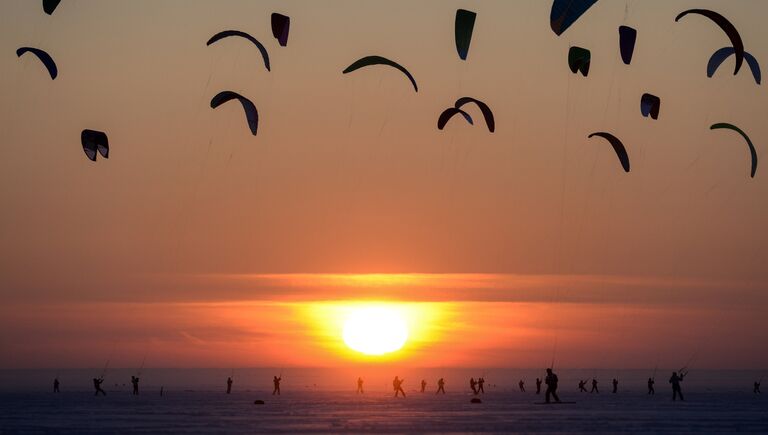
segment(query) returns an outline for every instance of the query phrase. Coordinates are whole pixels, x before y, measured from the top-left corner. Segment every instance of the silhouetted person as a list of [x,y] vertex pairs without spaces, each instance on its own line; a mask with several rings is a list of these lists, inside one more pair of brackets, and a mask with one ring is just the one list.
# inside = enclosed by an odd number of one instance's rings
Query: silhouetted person
[[592,383],[592,387],[590,391],[590,393],[598,393],[599,395],[598,382],[595,378],[594,379],[593,377]]
[[655,390],[654,386],[655,382],[655,379],[651,378],[648,378],[647,384],[648,388],[648,395],[655,395]]
[[579,387],[579,391],[582,392],[588,392],[586,388],[585,389],[586,381],[587,380],[580,380],[578,385]]
[[761,381],[757,381],[752,385],[754,386],[753,393],[756,394],[761,394],[760,389],[760,387]]
[[133,390],[132,394],[134,395],[138,395],[139,393],[139,377],[133,376],[131,378],[131,382],[133,386]]
[[443,378],[440,378],[437,383],[438,385],[438,389],[436,393],[437,394],[441,392],[444,394],[445,394],[445,392],[444,388],[445,382]]
[[104,378],[93,378],[93,383],[95,390],[95,396],[99,394],[100,393],[106,396],[106,392],[101,388],[101,384],[104,382]]
[[613,388],[612,393],[615,394],[617,393],[618,383],[618,381],[615,377],[612,381],[612,384]]
[[162,385],[160,391],[160,396],[162,397],[164,393],[164,388]]
[[424,380],[422,380],[421,383],[421,388],[420,392],[423,393],[424,393],[427,385],[427,382]]
[[53,392],[56,393],[60,392],[59,390],[59,386],[60,384],[58,378],[55,378],[53,382]]
[[281,394],[280,389],[280,385],[281,377],[275,376],[274,375],[273,380],[274,387],[272,395],[276,395],[275,394],[279,395]]
[[231,377],[228,377],[227,382],[227,387],[226,394],[230,394],[231,392],[233,381]]
[[541,390],[542,381],[540,378],[536,378],[536,393],[537,395],[540,394]]
[[360,376],[357,381],[357,393],[364,393],[363,388],[363,380]]
[[473,379],[475,378],[470,378],[470,386],[473,392],[473,394],[477,395],[478,394],[477,387],[476,389],[477,382]]
[[521,392],[525,392],[524,380],[520,380],[518,385]]
[[560,400],[556,393],[558,385],[558,378],[556,374],[555,375],[550,367],[546,369],[547,374],[544,381],[547,386],[545,394],[545,399],[546,403],[550,403],[550,396],[554,398],[556,402],[560,402]]
[[669,379],[669,383],[672,384],[673,394],[673,400],[674,402],[679,395],[681,401],[685,401],[681,390],[680,382],[682,382],[685,374],[681,372],[678,376],[677,372],[673,372],[671,378]]
[[404,381],[404,379],[399,379],[397,375],[393,380],[393,388],[395,392],[395,397],[398,397],[398,393],[402,393],[403,397],[406,397],[405,391],[402,388],[402,384]]
[[478,380],[477,387],[478,385],[478,394],[480,393],[484,394],[484,387],[485,381],[484,377],[480,377]]

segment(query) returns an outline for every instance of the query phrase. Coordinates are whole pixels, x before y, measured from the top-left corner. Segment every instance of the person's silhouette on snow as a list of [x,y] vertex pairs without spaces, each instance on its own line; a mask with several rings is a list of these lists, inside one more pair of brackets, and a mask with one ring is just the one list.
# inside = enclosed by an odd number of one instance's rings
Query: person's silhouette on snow
[[588,392],[585,387],[586,383],[586,380],[580,380],[578,384],[580,393],[581,392]]
[[93,383],[95,391],[95,396],[99,394],[100,393],[106,396],[106,392],[101,388],[101,385],[104,381],[103,377],[99,377],[101,378],[93,378]]
[[424,394],[427,384],[426,380],[422,379],[421,384],[421,388],[420,392]]
[[680,382],[682,382],[685,375],[681,370],[679,376],[677,372],[673,372],[671,378],[669,379],[669,383],[672,384],[673,394],[673,400],[674,402],[679,395],[680,400],[684,402],[684,398],[681,389]]
[[655,379],[653,378],[648,378],[647,384],[648,388],[648,395],[655,395],[655,387],[654,389]]
[[478,393],[476,386],[477,382],[473,379],[475,378],[470,378],[470,387],[475,395],[479,394]]
[[545,399],[546,403],[550,403],[550,396],[554,398],[555,401],[559,403],[560,400],[556,393],[558,385],[558,379],[557,375],[553,373],[552,368],[547,368],[546,370],[547,374],[544,381],[547,386],[545,394]]
[[480,393],[484,394],[484,387],[485,381],[484,377],[480,377],[478,380],[477,385],[477,391],[478,395]]
[[60,384],[58,378],[55,378],[53,382],[53,392],[56,393],[60,392],[59,390],[59,386]]
[[613,388],[612,393],[615,394],[617,393],[618,383],[618,381],[615,377],[612,381],[612,384]]
[[232,377],[228,377],[227,382],[227,387],[226,394],[230,394],[231,392],[233,382]]
[[595,392],[599,394],[598,383],[598,381],[594,378],[593,377],[592,383],[592,387],[590,393],[595,393]]
[[761,394],[760,387],[761,381],[755,381],[753,385],[753,393],[756,394]]
[[131,376],[131,382],[133,386],[133,390],[132,394],[134,395],[138,395],[139,393],[139,377],[133,376]]
[[444,388],[445,382],[443,378],[440,378],[437,383],[438,385],[438,389],[436,393],[437,394],[441,392],[444,394],[445,394],[445,392]]
[[281,394],[280,389],[280,385],[281,377],[275,376],[274,375],[273,380],[274,387],[272,395],[276,395],[275,394],[279,395]]
[[357,393],[364,393],[363,388],[363,384],[364,382],[362,378],[360,376],[357,381]]
[[536,378],[536,393],[537,395],[540,394],[541,390],[542,381],[540,378]]
[[525,388],[524,381],[522,380],[520,380],[518,384],[521,392],[525,392]]
[[406,397],[405,391],[402,388],[402,384],[404,381],[404,379],[399,379],[397,375],[393,380],[393,388],[395,392],[395,397],[398,397],[398,393],[402,393],[403,397]]

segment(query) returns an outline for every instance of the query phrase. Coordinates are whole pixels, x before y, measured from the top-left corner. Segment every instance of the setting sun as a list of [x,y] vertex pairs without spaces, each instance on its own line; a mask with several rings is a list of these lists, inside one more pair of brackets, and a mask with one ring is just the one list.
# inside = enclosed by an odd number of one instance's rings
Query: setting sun
[[406,322],[401,314],[393,308],[373,306],[359,308],[350,313],[344,324],[342,335],[345,343],[349,348],[367,355],[381,355],[398,350],[406,343],[409,334]]

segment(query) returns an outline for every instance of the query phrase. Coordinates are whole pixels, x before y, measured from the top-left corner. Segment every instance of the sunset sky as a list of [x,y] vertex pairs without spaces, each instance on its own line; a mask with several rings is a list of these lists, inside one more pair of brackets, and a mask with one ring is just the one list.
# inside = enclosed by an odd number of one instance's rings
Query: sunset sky
[[[154,367],[337,366],[360,364],[544,367],[555,354],[563,366],[632,368],[681,365],[695,353],[699,367],[758,368],[768,365],[768,168],[761,166],[751,179],[748,147],[734,131],[708,129],[716,122],[732,122],[749,134],[762,160],[768,148],[768,97],[745,68],[734,77],[732,58],[710,79],[705,75],[708,56],[730,42],[721,30],[702,16],[673,21],[679,11],[700,6],[719,11],[738,27],[747,50],[768,69],[767,3],[760,0],[600,1],[559,38],[549,27],[549,1],[243,1],[63,0],[53,16],[44,15],[38,1],[6,0],[0,8],[0,368],[100,366],[110,356],[115,366],[135,366],[137,353]],[[412,336],[401,352],[379,359],[357,355],[339,341],[345,311],[360,301],[389,302],[405,312]],[[496,132],[489,133],[473,108],[474,127],[456,118],[442,132],[435,127],[439,113],[465,95],[485,101],[496,115]],[[455,9],[470,9],[478,13],[468,58],[460,61],[453,41]],[[252,137],[239,104],[230,102],[212,111],[209,99],[226,89],[249,97],[259,109],[259,133]],[[84,157],[79,139],[82,129],[104,130],[110,139],[110,158],[92,163]],[[408,67],[419,85],[418,93],[398,70],[379,66],[341,74],[351,62],[376,53]],[[272,66],[267,72],[258,51],[245,40],[205,44],[212,35],[227,28],[249,32],[266,46]],[[631,66],[622,64],[618,51],[618,25],[635,26],[639,38]],[[593,56],[588,78],[571,74],[566,61],[569,46],[589,47]],[[586,136],[595,131],[611,131],[625,143],[633,166],[627,175],[607,142]],[[57,62],[60,74],[53,82],[37,58],[14,55],[21,46],[43,47]],[[292,17],[288,46],[280,47],[269,30],[272,11]],[[641,117],[640,96],[647,92],[662,98],[659,120]]]

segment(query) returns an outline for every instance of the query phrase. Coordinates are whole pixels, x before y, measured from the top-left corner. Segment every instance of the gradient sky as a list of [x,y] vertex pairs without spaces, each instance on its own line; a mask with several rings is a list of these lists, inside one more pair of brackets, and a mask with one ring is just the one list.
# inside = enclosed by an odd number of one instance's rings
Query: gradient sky
[[[734,132],[708,130],[713,122],[734,122],[750,135],[761,159],[766,151],[768,98],[745,68],[734,78],[730,59],[711,80],[705,74],[709,56],[729,40],[706,18],[690,16],[675,24],[676,13],[691,7],[710,7],[728,17],[740,31],[747,50],[766,66],[768,39],[763,21],[768,9],[764,1],[600,1],[559,38],[548,28],[550,1],[130,1],[64,0],[52,16],[44,15],[38,1],[17,0],[0,3],[0,309],[0,367],[98,366],[108,354],[130,355],[150,348],[156,366],[332,365],[355,360],[334,347],[336,338],[320,315],[330,305],[356,300],[396,300],[424,307],[424,340],[410,343],[403,362],[436,365],[437,350],[449,364],[472,366],[491,359],[505,366],[537,366],[549,359],[555,346],[559,357],[572,366],[650,367],[659,360],[673,366],[697,353],[703,367],[764,367],[768,362],[768,266],[768,184],[763,166],[751,180],[747,147]],[[463,95],[484,100],[496,114],[496,133],[455,120],[442,132],[435,127],[438,114]],[[210,110],[209,99],[224,89],[250,97],[260,111],[259,133],[252,137],[236,102]],[[453,18],[458,7],[478,12],[468,60],[459,60],[453,41]],[[342,75],[348,64],[369,53],[388,57],[408,67],[419,84],[418,94],[398,71],[377,66]],[[91,164],[82,153],[78,135],[85,128],[108,132],[111,158]],[[207,38],[224,29],[247,30],[266,45],[273,67],[267,72],[256,49],[244,41],[230,40],[206,48]],[[614,132],[627,145],[633,172],[624,174],[608,144],[586,136],[598,130]],[[637,27],[639,38],[631,67],[620,62],[617,27],[621,24]],[[565,61],[570,44],[592,50],[590,77],[572,76]],[[46,49],[58,63],[60,76],[53,82],[36,59],[13,54],[22,45]],[[291,16],[289,46],[280,48],[269,30],[270,12]],[[662,97],[660,116],[656,121],[640,116],[639,99],[645,91]],[[343,275],[368,274],[417,274],[358,282]],[[225,362],[216,355],[235,347]]]

